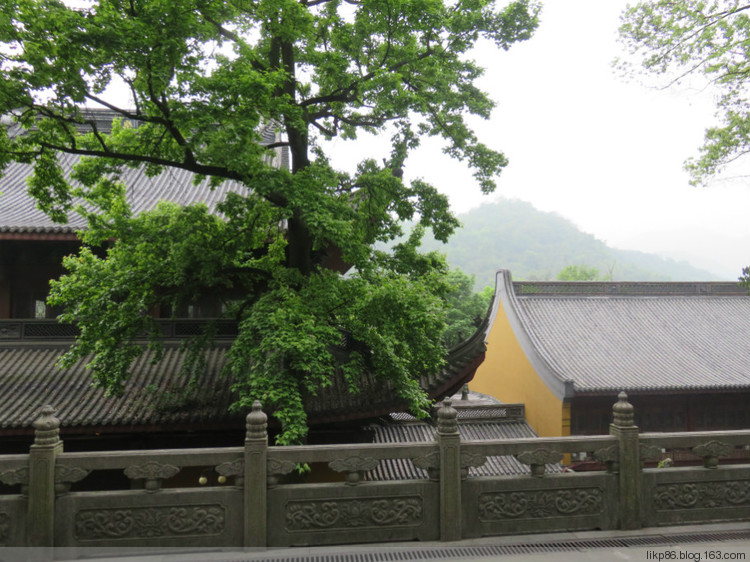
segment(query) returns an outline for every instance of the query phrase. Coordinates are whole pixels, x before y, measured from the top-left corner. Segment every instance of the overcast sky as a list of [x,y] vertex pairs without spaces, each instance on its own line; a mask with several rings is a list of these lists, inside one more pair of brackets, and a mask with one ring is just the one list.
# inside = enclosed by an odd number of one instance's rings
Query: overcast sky
[[449,161],[436,145],[428,145],[406,163],[406,177],[422,177],[450,195],[453,207],[459,213],[500,197],[523,199],[542,211],[554,211],[613,247],[639,250],[684,260],[730,280],[737,279],[744,265],[750,265],[750,220],[750,180],[721,181],[708,188],[692,188],[683,169],[684,160],[696,154],[706,128],[714,119],[710,93],[684,89],[663,91],[621,78],[612,68],[614,58],[625,53],[616,38],[620,14],[628,2],[621,0],[557,0],[544,3],[540,27],[533,38],[502,53],[486,47],[477,52],[477,60],[488,70],[480,85],[499,103],[490,121],[475,124],[482,141],[507,154],[510,163],[500,178],[495,195],[482,196],[470,173],[462,164]]

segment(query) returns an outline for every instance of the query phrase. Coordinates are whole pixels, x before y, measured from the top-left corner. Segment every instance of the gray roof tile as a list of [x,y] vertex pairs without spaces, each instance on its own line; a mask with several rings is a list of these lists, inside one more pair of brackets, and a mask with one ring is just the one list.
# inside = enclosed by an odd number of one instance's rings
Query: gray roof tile
[[[459,420],[458,427],[462,440],[484,440],[523,439],[538,437],[533,429],[523,420],[510,421],[501,419],[492,421],[466,419]],[[397,417],[392,415],[381,423],[368,426],[374,433],[374,443],[385,443],[431,442],[435,440],[436,427],[428,423],[413,421],[398,421]],[[375,470],[368,472],[368,480],[402,480],[427,478],[427,472],[414,466],[408,459],[388,459],[381,462]],[[490,456],[482,467],[469,467],[469,476],[528,475],[530,469],[512,456]],[[562,467],[558,464],[551,464],[547,466],[547,472],[562,472]]]
[[563,380],[572,380],[576,392],[635,390],[641,391],[750,388],[750,296],[717,297],[696,296],[578,297],[520,296],[516,298],[518,316],[538,351]]
[[227,413],[227,407],[234,399],[229,389],[229,384],[218,376],[224,361],[224,349],[217,347],[208,351],[206,369],[198,380],[191,402],[182,408],[166,408],[163,400],[165,393],[183,388],[186,382],[180,372],[185,355],[177,346],[166,346],[163,363],[152,365],[147,354],[136,360],[132,369],[137,374],[126,384],[123,396],[107,398],[102,388],[93,388],[91,372],[81,363],[63,371],[54,365],[67,346],[54,345],[0,346],[0,363],[3,367],[0,397],[0,429],[17,429],[27,431],[43,405],[50,404],[55,407],[65,429],[82,427],[126,430],[133,426],[184,425],[210,422],[220,424],[236,420],[241,425],[241,417]]
[[[238,182],[228,180],[212,190],[207,179],[194,186],[194,174],[178,168],[167,168],[155,177],[147,177],[142,166],[135,168],[123,167],[122,180],[127,187],[127,198],[136,214],[152,209],[162,200],[170,201],[183,205],[200,202],[207,204],[211,209],[226,197],[227,192],[247,193],[247,188]],[[75,213],[69,213],[67,224],[57,224],[37,208],[36,203],[27,192],[27,179],[32,173],[32,165],[13,162],[0,175],[0,233],[24,233],[28,234],[71,233],[85,226],[85,221]],[[84,110],[85,119],[96,121],[99,131],[108,132],[112,121],[120,116],[113,111],[89,108]],[[268,145],[280,140],[276,125],[270,124],[262,130],[261,144]],[[80,156],[60,153],[57,158],[68,178],[74,164],[79,160]],[[275,148],[274,165],[289,169],[289,156],[287,148]],[[21,130],[15,125],[10,127],[9,134],[15,135]],[[82,130],[91,130],[87,125],[81,125]],[[132,121],[133,126],[137,126],[137,122]]]
[[[209,189],[207,179],[195,185],[193,174],[182,169],[169,168],[152,178],[147,177],[141,168],[125,168],[121,177],[127,188],[127,198],[135,215],[153,208],[161,201],[170,201],[183,205],[202,202],[212,209],[225,198],[228,192],[247,193],[247,188],[235,181],[226,181],[214,190]],[[73,232],[86,226],[85,220],[75,212],[68,213],[68,224],[55,223],[37,207],[35,202],[28,193],[27,179],[33,170],[29,164],[11,163],[5,170],[4,175],[0,179],[0,232],[29,233],[46,233]],[[79,157],[61,154],[59,160],[66,175],[70,173],[72,167]]]
[[[172,427],[238,424],[242,427],[240,417],[228,413],[227,409],[237,398],[229,389],[232,382],[222,375],[228,343],[207,350],[205,367],[187,401],[181,407],[168,398],[167,392],[183,389],[186,382],[181,370],[186,354],[175,341],[165,342],[165,353],[161,362],[152,365],[153,354],[147,349],[133,364],[123,395],[119,397],[107,397],[102,389],[92,387],[92,376],[83,361],[68,369],[58,369],[56,362],[69,346],[62,343],[39,343],[28,341],[0,341],[0,363],[3,375],[0,379],[0,428],[26,433],[42,407],[48,403],[56,408],[64,429],[106,427],[110,431],[123,431],[131,427],[152,428],[159,425]],[[306,409],[312,423],[324,423],[377,417],[406,406],[396,394],[391,383],[363,373],[359,382],[360,392],[352,395],[342,377],[333,377],[333,384],[306,398]],[[481,330],[462,345],[454,348],[448,356],[448,363],[441,372],[420,378],[421,387],[433,398],[439,399],[459,388],[471,378],[484,355],[485,346]],[[11,325],[19,322],[11,320],[3,323]]]

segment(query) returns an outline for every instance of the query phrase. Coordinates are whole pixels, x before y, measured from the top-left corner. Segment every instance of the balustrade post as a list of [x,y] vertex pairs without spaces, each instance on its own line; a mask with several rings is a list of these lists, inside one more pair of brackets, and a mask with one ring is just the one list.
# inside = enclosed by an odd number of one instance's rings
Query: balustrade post
[[[47,405],[42,408],[40,416],[34,421],[32,425],[35,431],[35,441],[30,447],[29,459],[26,543],[28,547],[54,547],[55,481],[55,469],[56,457],[63,451],[63,444],[59,437],[60,420],[54,416],[56,410],[51,406]],[[51,548],[46,548],[35,553],[46,553],[51,558]]]
[[460,436],[457,423],[457,412],[451,405],[451,400],[444,400],[437,413],[438,421],[438,428],[436,439],[439,447],[440,463],[439,483],[440,489],[440,535],[442,541],[453,541],[462,539],[461,502],[461,473],[460,450]]
[[268,447],[267,424],[267,416],[262,410],[262,404],[258,401],[254,401],[251,413],[246,416],[246,433],[244,455],[244,546],[249,547],[265,547],[267,543],[267,453]]
[[641,527],[640,515],[641,495],[641,469],[639,445],[639,429],[634,423],[634,408],[628,401],[626,392],[620,392],[618,396],[618,402],[613,405],[613,422],[610,426],[610,435],[618,437],[618,462],[619,496],[618,501],[619,525],[620,529],[636,529]]

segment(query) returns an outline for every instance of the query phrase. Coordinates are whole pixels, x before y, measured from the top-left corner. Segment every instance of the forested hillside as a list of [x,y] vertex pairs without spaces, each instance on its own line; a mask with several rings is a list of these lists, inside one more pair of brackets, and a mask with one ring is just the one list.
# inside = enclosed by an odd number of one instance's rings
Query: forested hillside
[[438,250],[446,254],[450,264],[476,276],[476,290],[494,285],[494,272],[500,268],[510,269],[514,280],[554,280],[562,269],[570,265],[585,265],[597,268],[602,276],[613,280],[666,281],[708,281],[718,279],[714,274],[693,267],[685,262],[680,262],[641,252],[613,249],[592,235],[581,232],[572,222],[556,214],[538,211],[531,204],[517,200],[502,200],[496,203],[489,203],[459,216],[463,226],[450,239],[447,245],[426,237],[423,245],[426,250]]

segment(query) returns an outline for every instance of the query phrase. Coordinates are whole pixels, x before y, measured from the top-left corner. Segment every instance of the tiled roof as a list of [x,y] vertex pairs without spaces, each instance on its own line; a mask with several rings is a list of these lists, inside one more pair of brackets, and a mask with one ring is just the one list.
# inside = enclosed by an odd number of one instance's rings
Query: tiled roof
[[242,417],[228,414],[227,407],[234,399],[229,390],[229,383],[218,376],[224,362],[225,348],[217,347],[208,351],[206,369],[197,382],[191,401],[181,408],[171,407],[164,393],[184,388],[185,380],[180,374],[185,355],[177,346],[166,346],[163,362],[151,365],[146,353],[133,364],[133,372],[137,373],[126,385],[122,396],[114,398],[106,397],[102,389],[92,387],[92,373],[80,363],[70,369],[62,370],[54,365],[67,346],[62,345],[4,345],[0,349],[0,363],[2,370],[0,401],[0,428],[5,432],[16,430],[27,433],[42,407],[47,404],[54,406],[65,430],[80,428],[98,431],[127,431],[137,428],[157,426],[179,426],[187,429],[205,425],[220,426],[227,424],[242,428]]
[[[229,191],[246,193],[247,189],[236,181],[226,181],[214,190],[209,189],[207,179],[194,186],[192,173],[180,169],[170,168],[151,178],[147,177],[140,168],[125,168],[121,177],[127,188],[127,198],[135,215],[154,208],[159,201],[170,201],[183,205],[202,202],[212,208],[226,197]],[[26,164],[10,163],[5,171],[4,176],[0,178],[0,233],[23,233],[32,234],[55,233],[71,233],[86,226],[85,220],[75,212],[68,213],[68,224],[55,223],[47,215],[37,208],[36,203],[27,192],[27,179],[31,173],[31,166]],[[60,155],[58,159],[67,176],[78,157],[70,155]]]
[[565,377],[573,379],[576,390],[594,391],[601,390],[716,388],[750,387],[750,297],[597,297],[555,299],[524,297],[519,299],[519,311],[540,349]]
[[633,392],[720,390],[750,390],[750,296],[735,283],[669,284],[628,284],[630,296],[619,294],[576,295],[571,289],[564,291],[534,290],[535,283],[523,283],[523,291],[511,291],[509,272],[499,272],[498,287],[515,332],[537,372],[554,387],[555,379],[577,394],[625,390]]
[[[61,370],[55,364],[68,345],[25,341],[0,343],[0,363],[2,370],[0,381],[0,430],[28,433],[41,408],[47,404],[54,406],[64,429],[83,428],[99,428],[103,431],[120,431],[166,429],[171,430],[211,426],[242,427],[242,417],[228,414],[227,409],[237,398],[228,390],[232,383],[220,374],[225,363],[228,344],[218,345],[208,351],[205,368],[187,402],[181,404],[170,398],[169,392],[183,388],[186,382],[180,371],[186,354],[177,343],[165,343],[165,358],[155,365],[151,364],[152,354],[147,349],[133,365],[131,376],[121,397],[105,397],[104,390],[91,387],[92,375],[81,363],[69,369]],[[347,384],[335,377],[332,385],[307,398],[305,402],[311,424],[317,424],[376,417],[405,407],[388,382],[363,374],[360,383],[360,393],[350,394]],[[419,382],[432,399],[440,399],[454,392],[471,379],[484,356],[485,346],[481,331],[449,354],[447,366],[439,373],[423,376]]]
[[[229,191],[246,193],[248,188],[235,181],[227,180],[215,189],[210,189],[208,178],[194,186],[194,174],[178,168],[168,168],[154,177],[148,177],[143,171],[143,167],[133,168],[124,167],[121,178],[127,188],[127,198],[135,215],[154,208],[159,201],[165,200],[183,205],[202,202],[212,209],[223,200]],[[27,192],[27,178],[32,174],[32,165],[15,163],[8,164],[4,172],[0,174],[0,234],[21,234],[40,235],[54,233],[71,233],[85,226],[85,221],[76,213],[69,213],[67,224],[57,224],[37,208],[36,203]],[[100,132],[108,133],[113,120],[120,116],[113,111],[97,109],[88,109],[84,111],[86,119],[95,121]],[[280,140],[273,124],[261,130],[261,144],[268,145]],[[60,153],[58,159],[67,178],[79,156]],[[274,165],[284,168],[289,168],[288,150],[276,147]],[[11,126],[10,136],[19,132],[18,126]],[[137,122],[131,121],[132,126],[138,126]]]
[[711,296],[748,296],[748,291],[736,282],[635,282],[631,281],[623,282],[595,281],[588,282],[554,281],[536,281],[528,282],[513,282],[514,293],[518,296],[616,296],[688,296],[696,295]]
[[[533,438],[538,436],[524,419],[474,418],[466,414],[471,408],[462,407],[460,403],[454,401],[453,405],[458,412],[458,429],[462,440],[488,440]],[[380,443],[430,442],[435,440],[436,428],[432,424],[414,419],[408,420],[394,414],[379,423],[367,426],[374,434],[373,442]],[[381,462],[376,469],[368,473],[368,480],[391,480],[422,479],[427,477],[427,471],[415,467],[409,459],[390,459]],[[469,467],[469,476],[529,475],[529,466],[520,463],[514,456],[490,456],[484,465],[478,468]],[[547,472],[562,472],[562,467],[558,464],[551,464],[547,466]]]

